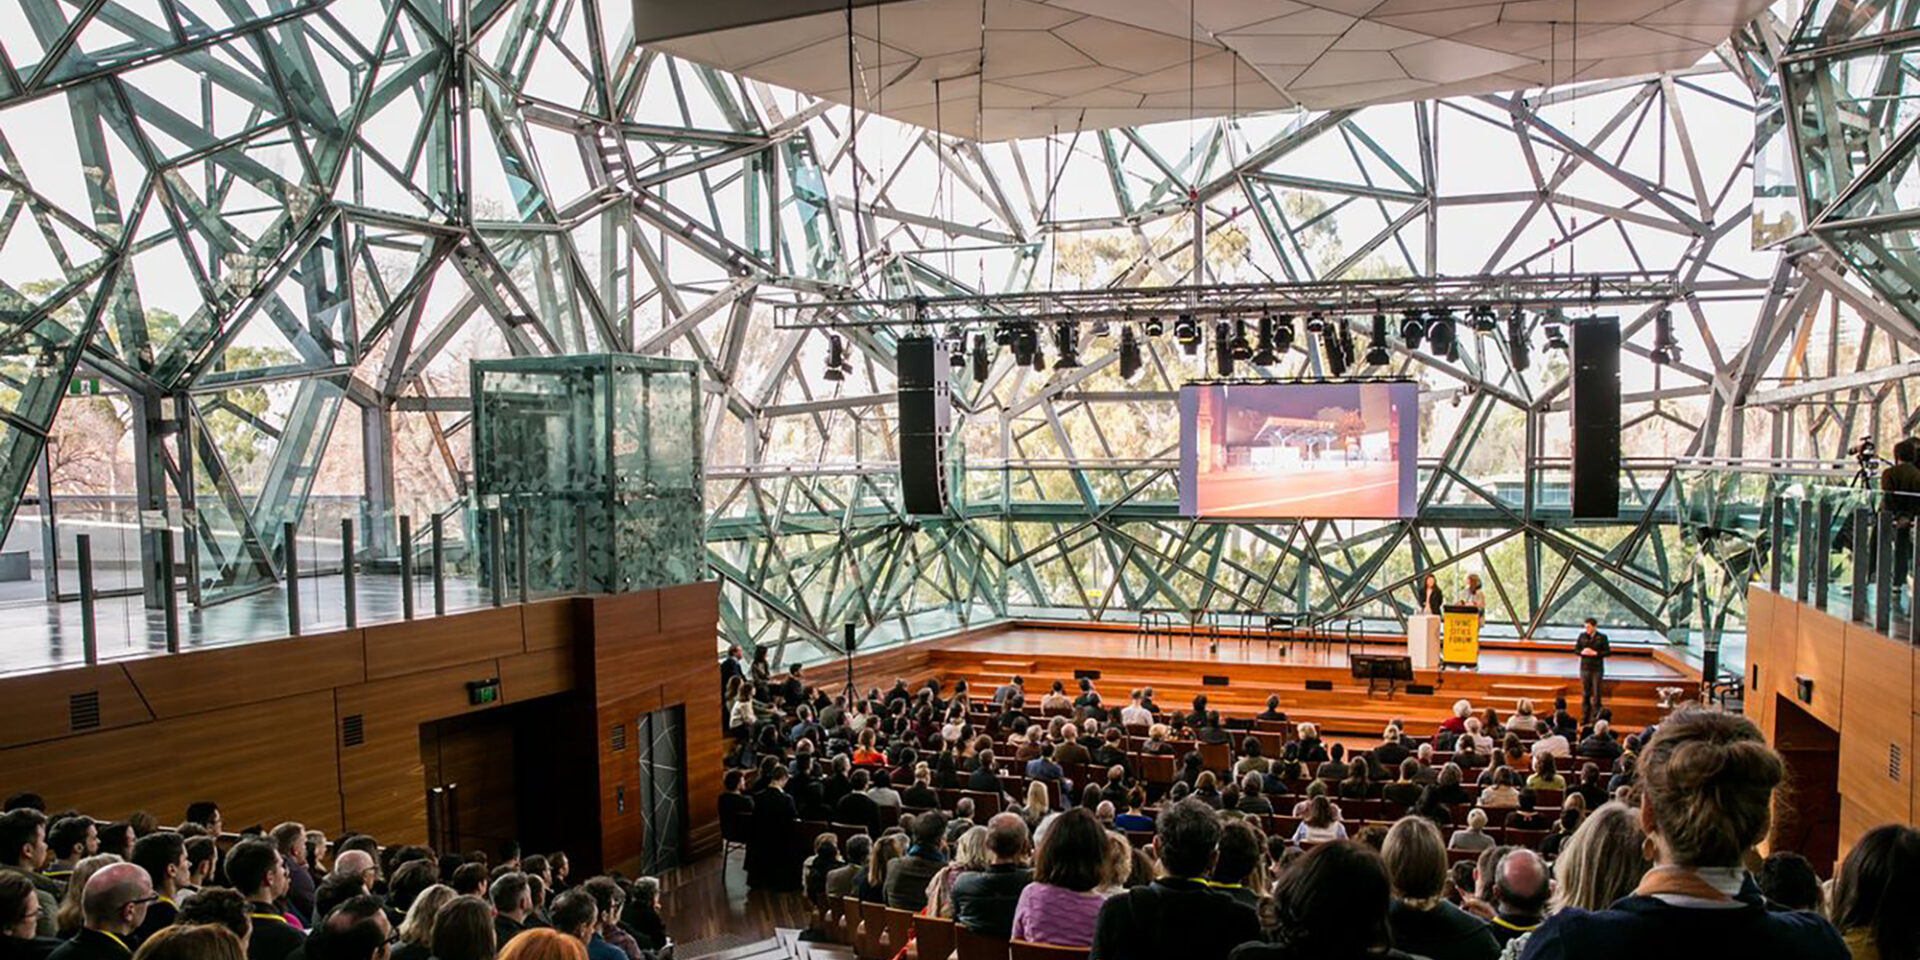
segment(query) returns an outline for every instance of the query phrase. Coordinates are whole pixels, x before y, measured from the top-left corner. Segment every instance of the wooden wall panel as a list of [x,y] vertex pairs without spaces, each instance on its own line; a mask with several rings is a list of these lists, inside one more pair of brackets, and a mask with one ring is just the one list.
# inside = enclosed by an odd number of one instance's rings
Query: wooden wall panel
[[492,708],[469,706],[465,683],[499,675],[498,663],[491,660],[458,665],[338,688],[335,708],[339,717],[361,716],[364,744],[339,749],[340,801],[347,826],[379,837],[385,843],[424,843],[427,839],[425,770],[420,751],[420,725],[426,722]]
[[69,698],[90,692],[99,694],[99,729],[114,729],[152,721],[152,714],[120,664],[105,664],[92,667],[81,666],[10,678],[0,685],[0,746],[19,745],[73,736]]
[[524,649],[529,651],[547,649],[569,649],[575,644],[577,633],[578,606],[572,597],[531,603],[520,608],[523,623]]
[[503,690],[502,695],[507,702],[518,702],[573,690],[575,682],[576,659],[575,652],[571,647],[543,649],[502,657],[497,661]]
[[1796,700],[1796,679],[1806,677],[1813,679],[1812,701],[1801,704],[1809,713],[1827,725],[1838,729],[1844,690],[1845,623],[1839,619],[1820,611],[1803,607],[1798,614],[1794,667],[1790,673],[1782,671],[1779,690],[1790,699]]
[[365,681],[363,631],[355,630],[193,651],[174,656],[152,657],[126,661],[125,668],[157,717],[169,717],[240,704],[273,700]]
[[164,823],[177,822],[191,801],[210,799],[220,802],[229,829],[294,819],[335,834],[341,828],[332,738],[334,726],[331,692],[319,692],[268,702],[205,711],[181,717],[0,751],[0,768],[7,783],[40,791],[55,809],[74,807],[99,817],[121,818],[138,809],[149,810]]
[[1773,732],[1771,709],[1774,697],[1776,667],[1773,660],[1776,600],[1777,595],[1765,588],[1749,587],[1747,601],[1747,635],[1743,695],[1744,711],[1771,741]]
[[365,628],[366,679],[373,680],[438,668],[452,662],[488,660],[525,651],[521,614],[517,607],[503,607]]
[[[1845,628],[1844,678],[1845,700],[1841,707],[1839,785],[1843,799],[1875,824],[1893,821],[1909,822],[1912,811],[1912,788],[1909,762],[1913,746],[1913,648],[1859,625],[1850,624]],[[1842,846],[1851,843],[1842,824]]]

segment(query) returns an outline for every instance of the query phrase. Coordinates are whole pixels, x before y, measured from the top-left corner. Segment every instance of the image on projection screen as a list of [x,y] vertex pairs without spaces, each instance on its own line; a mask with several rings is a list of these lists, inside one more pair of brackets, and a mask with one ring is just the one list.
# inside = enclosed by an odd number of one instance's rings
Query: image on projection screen
[[1342,383],[1189,384],[1179,394],[1181,420],[1180,495],[1182,515],[1193,517],[1393,519],[1415,514],[1418,389],[1412,382]]

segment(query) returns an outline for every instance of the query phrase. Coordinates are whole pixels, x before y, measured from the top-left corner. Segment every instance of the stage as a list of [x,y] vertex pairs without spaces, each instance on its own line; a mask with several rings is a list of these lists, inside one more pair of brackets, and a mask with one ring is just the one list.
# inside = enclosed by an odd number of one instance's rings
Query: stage
[[[1070,694],[1077,693],[1076,673],[1094,672],[1093,684],[1107,702],[1124,702],[1132,688],[1152,685],[1160,708],[1186,707],[1201,692],[1229,717],[1258,714],[1270,694],[1278,694],[1290,719],[1318,721],[1327,732],[1360,738],[1375,737],[1390,719],[1405,719],[1418,735],[1446,718],[1455,699],[1469,699],[1477,711],[1490,705],[1507,718],[1520,698],[1533,699],[1538,713],[1550,712],[1555,695],[1566,695],[1573,710],[1579,709],[1578,659],[1570,644],[1496,642],[1483,645],[1477,669],[1415,670],[1413,684],[1369,692],[1367,681],[1352,676],[1350,655],[1406,655],[1407,647],[1399,638],[1373,637],[1349,644],[1344,640],[1275,640],[1227,632],[1214,650],[1209,633],[1161,635],[1146,643],[1132,630],[1020,625],[925,642],[924,673],[951,682],[964,678],[979,697],[1017,675],[1024,676],[1031,700],[1045,694],[1054,680],[1061,680]],[[1698,696],[1699,678],[1678,660],[1652,648],[1619,646],[1607,663],[1606,704],[1622,726],[1637,727],[1659,718],[1660,687],[1680,688],[1679,701]],[[891,678],[863,676],[863,685],[885,685]]]

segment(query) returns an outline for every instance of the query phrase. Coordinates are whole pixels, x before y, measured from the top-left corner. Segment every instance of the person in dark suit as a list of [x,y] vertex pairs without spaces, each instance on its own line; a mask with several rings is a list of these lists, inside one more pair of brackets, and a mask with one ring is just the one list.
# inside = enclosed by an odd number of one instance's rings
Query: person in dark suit
[[722,685],[722,692],[726,691],[734,679],[744,677],[745,669],[742,660],[742,648],[737,644],[729,644],[727,655],[721,662],[720,666]]
[[249,839],[236,844],[228,853],[225,868],[230,885],[247,899],[253,929],[248,944],[248,960],[284,960],[302,945],[305,936],[290,924],[275,904],[287,891],[289,878],[278,849],[269,840]]
[[1579,658],[1582,695],[1582,707],[1581,720],[1583,724],[1591,721],[1602,706],[1604,667],[1605,660],[1610,654],[1610,643],[1606,635],[1598,630],[1596,620],[1589,616],[1584,623],[1584,630],[1576,640],[1576,652]]
[[493,922],[497,947],[502,948],[517,935],[528,929],[527,921],[533,910],[531,887],[525,874],[513,870],[491,881],[486,892],[494,910]]
[[973,791],[1000,793],[1003,788],[993,765],[993,758],[991,752],[983,751],[975,757],[974,766],[968,776],[965,789]]
[[834,822],[866,827],[873,835],[878,836],[880,829],[879,820],[880,816],[878,803],[866,792],[872,783],[868,770],[854,770],[850,778],[851,791],[841,798],[834,808]]
[[776,766],[765,784],[753,794],[754,810],[753,827],[746,853],[746,865],[749,886],[755,889],[779,891],[797,891],[800,887],[800,865],[802,858],[797,831],[798,813],[794,800],[784,791],[789,772],[783,767]]
[[49,955],[50,960],[129,960],[137,943],[132,936],[145,920],[148,907],[155,899],[152,885],[144,869],[129,863],[115,863],[97,870],[88,881],[82,895],[85,924],[74,937]]
[[1428,572],[1423,579],[1418,595],[1419,605],[1422,610],[1431,615],[1439,615],[1443,612],[1444,600],[1444,595],[1434,574]]
[[143,942],[153,933],[173,924],[178,915],[177,900],[179,890],[186,880],[190,870],[184,840],[179,834],[168,831],[158,831],[139,838],[134,845],[132,863],[146,870],[151,881],[156,899],[148,907],[144,922],[135,932],[138,939]]

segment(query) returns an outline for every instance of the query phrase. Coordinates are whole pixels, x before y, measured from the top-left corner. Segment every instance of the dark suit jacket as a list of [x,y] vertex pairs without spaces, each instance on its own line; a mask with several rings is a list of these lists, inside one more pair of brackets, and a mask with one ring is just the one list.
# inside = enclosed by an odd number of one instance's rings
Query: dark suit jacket
[[157,900],[149,904],[145,920],[135,933],[135,941],[143,942],[157,931],[173,924],[178,916],[178,911],[175,905],[165,900]]
[[996,937],[1009,937],[1020,893],[1031,880],[1031,870],[1023,865],[995,864],[982,871],[967,871],[953,881],[949,897],[953,905],[955,923],[973,932]]
[[304,943],[305,935],[286,922],[277,908],[269,904],[255,902],[249,904],[248,909],[253,921],[252,931],[248,945],[248,960],[284,960]]
[[496,914],[493,919],[497,950],[502,948],[519,933],[527,929],[526,925],[511,918]]
[[840,800],[834,809],[834,822],[866,826],[876,836],[878,835],[880,814],[878,804],[868,795],[858,792],[850,792]]
[[[51,937],[35,937],[23,939],[0,935],[0,960],[45,960],[54,951],[65,945],[66,941]],[[1008,915],[1010,924],[1011,908]]]
[[83,928],[79,933],[49,954],[50,960],[128,960],[131,956],[132,941],[89,929]]

